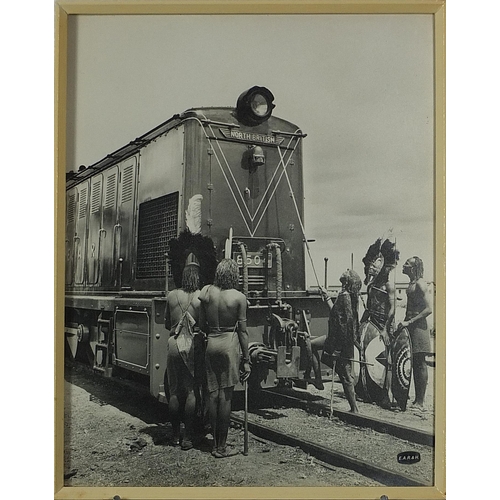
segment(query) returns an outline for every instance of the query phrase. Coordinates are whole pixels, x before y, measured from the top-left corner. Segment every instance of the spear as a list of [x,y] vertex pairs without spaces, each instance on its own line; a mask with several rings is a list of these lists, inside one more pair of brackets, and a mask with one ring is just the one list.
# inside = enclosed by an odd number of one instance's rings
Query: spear
[[244,380],[244,406],[245,404],[244,413],[244,446],[243,455],[246,456],[248,455],[248,380]]

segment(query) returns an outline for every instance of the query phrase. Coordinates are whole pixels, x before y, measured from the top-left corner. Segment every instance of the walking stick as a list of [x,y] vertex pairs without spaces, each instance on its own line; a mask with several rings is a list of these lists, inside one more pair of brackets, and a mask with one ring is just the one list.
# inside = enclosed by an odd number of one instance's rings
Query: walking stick
[[331,378],[332,384],[331,388],[330,407],[330,419],[332,419],[333,415],[333,408],[334,388],[334,382],[336,363],[336,359],[333,360],[332,373],[332,380]]
[[243,455],[246,456],[248,455],[248,382],[249,381],[245,380],[244,385],[244,446]]

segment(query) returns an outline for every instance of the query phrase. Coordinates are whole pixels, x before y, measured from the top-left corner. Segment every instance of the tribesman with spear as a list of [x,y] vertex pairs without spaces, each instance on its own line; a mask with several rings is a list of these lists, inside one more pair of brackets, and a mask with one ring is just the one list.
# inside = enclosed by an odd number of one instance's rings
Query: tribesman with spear
[[359,413],[354,388],[354,380],[352,374],[352,364],[354,356],[355,341],[359,325],[358,314],[358,298],[362,283],[360,277],[355,271],[348,269],[340,277],[342,288],[336,299],[329,295],[326,289],[321,287],[322,294],[330,309],[328,325],[328,334],[317,338],[311,342],[314,354],[313,359],[314,369],[319,368],[319,360],[318,349],[324,349],[321,361],[331,367],[333,372],[338,374],[352,413]]

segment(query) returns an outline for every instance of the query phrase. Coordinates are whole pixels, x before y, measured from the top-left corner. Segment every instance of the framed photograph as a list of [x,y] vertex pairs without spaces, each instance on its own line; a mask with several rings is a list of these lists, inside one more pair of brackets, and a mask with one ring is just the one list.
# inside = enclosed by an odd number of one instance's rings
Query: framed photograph
[[56,351],[55,499],[265,498],[270,499],[445,499],[445,247],[444,0],[304,1],[69,1],[56,1]]

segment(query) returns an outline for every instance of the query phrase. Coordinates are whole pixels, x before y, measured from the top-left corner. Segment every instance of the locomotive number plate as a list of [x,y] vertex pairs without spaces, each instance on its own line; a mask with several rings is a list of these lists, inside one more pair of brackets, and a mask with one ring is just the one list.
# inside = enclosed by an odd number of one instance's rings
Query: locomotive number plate
[[[248,252],[246,255],[246,263],[248,268],[264,268],[266,261],[261,252]],[[243,267],[243,258],[241,253],[235,253],[234,256],[236,262],[239,267]],[[272,255],[269,251],[267,261],[268,265],[268,269],[272,269]]]

